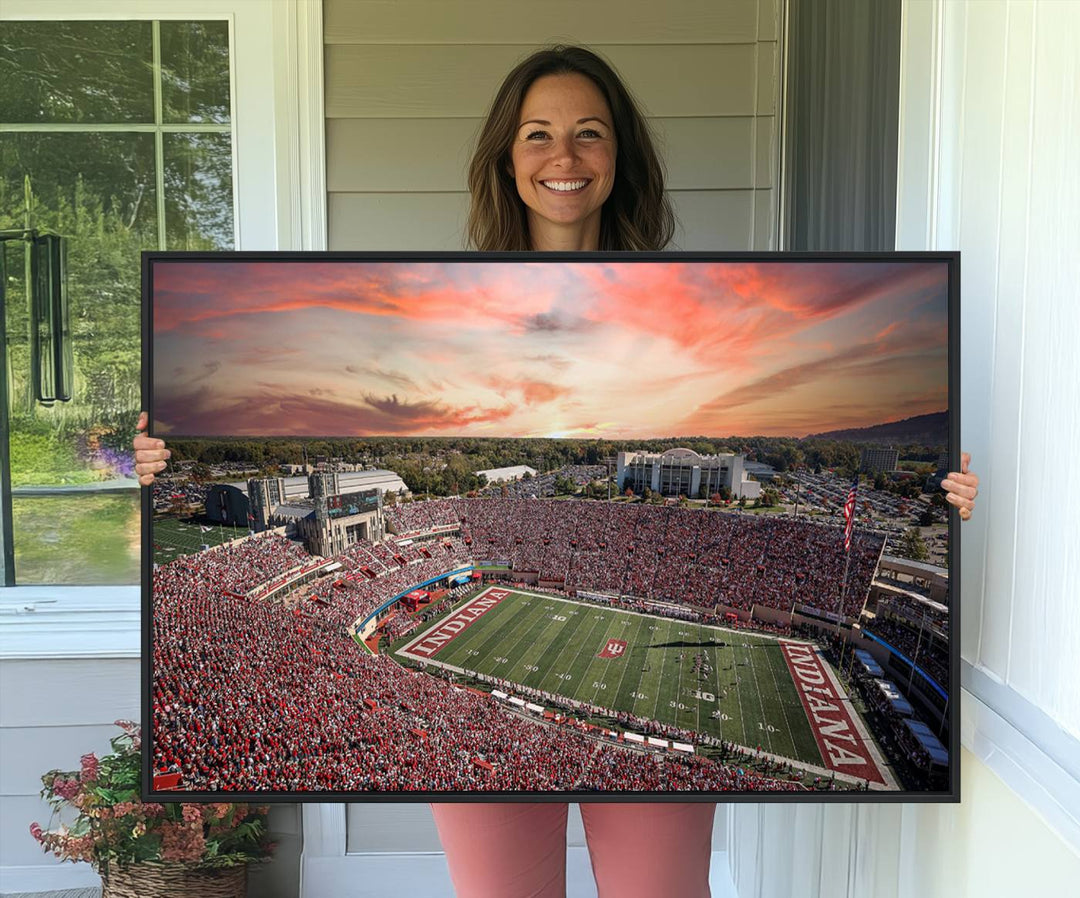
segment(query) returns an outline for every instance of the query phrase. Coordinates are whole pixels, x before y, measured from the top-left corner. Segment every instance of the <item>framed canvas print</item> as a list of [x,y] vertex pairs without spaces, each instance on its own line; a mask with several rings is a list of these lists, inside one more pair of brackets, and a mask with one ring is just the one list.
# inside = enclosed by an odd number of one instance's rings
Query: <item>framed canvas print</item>
[[958,469],[959,254],[794,254],[147,253],[143,256],[145,395],[153,435],[166,439],[172,461],[144,496],[144,797],[345,800],[958,800],[958,633],[956,523],[939,485],[945,471]]

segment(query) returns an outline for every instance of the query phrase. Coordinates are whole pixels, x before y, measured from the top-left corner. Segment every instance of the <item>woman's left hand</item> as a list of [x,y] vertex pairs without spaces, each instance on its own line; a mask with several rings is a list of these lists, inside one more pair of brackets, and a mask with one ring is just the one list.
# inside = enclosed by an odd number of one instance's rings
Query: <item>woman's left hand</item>
[[968,520],[971,516],[978,490],[979,479],[977,475],[969,472],[970,453],[961,453],[961,472],[950,472],[940,485],[946,492],[946,500],[958,508],[961,520]]

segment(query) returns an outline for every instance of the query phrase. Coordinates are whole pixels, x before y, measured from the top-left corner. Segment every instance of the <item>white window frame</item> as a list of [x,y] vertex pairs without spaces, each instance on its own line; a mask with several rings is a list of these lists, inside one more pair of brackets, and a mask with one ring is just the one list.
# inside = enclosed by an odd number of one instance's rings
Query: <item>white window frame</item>
[[[236,250],[321,250],[326,248],[326,213],[321,0],[54,0],[5,0],[0,7],[0,21],[217,19],[229,22]],[[0,588],[0,658],[138,657],[140,649],[140,587],[127,585],[86,587],[55,585],[30,585]]]

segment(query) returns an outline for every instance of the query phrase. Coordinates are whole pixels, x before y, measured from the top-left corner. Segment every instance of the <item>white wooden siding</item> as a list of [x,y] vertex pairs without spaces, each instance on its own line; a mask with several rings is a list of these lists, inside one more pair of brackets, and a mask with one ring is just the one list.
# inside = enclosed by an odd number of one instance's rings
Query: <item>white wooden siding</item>
[[[327,0],[324,7],[328,217],[329,249],[461,249],[468,202],[464,179],[474,140],[495,89],[512,66],[537,47],[556,42],[588,44],[612,60],[648,113],[668,170],[668,184],[679,220],[675,249],[775,249],[779,84],[779,0],[725,3],[679,2],[661,7],[645,2],[552,3],[539,12],[531,3],[486,1],[450,5],[430,0]],[[572,32],[553,32],[548,22],[574,22]]]
[[1080,738],[1080,693],[1073,660],[1080,651],[1080,617],[1077,613],[1076,574],[1080,567],[1080,467],[1063,460],[1080,441],[1080,381],[1074,335],[1080,332],[1080,259],[1074,246],[1080,230],[1080,71],[1075,48],[1080,39],[1080,5],[1064,2],[1011,3],[995,2],[944,3],[940,22],[944,47],[937,135],[930,140],[936,166],[914,180],[935,185],[921,204],[903,183],[922,152],[907,153],[899,191],[898,232],[912,249],[924,222],[930,247],[962,251],[961,356],[961,442],[983,480],[977,513],[962,529],[962,655],[967,662],[1043,711],[1075,739]]
[[[324,7],[325,37],[329,44],[536,44],[560,39],[589,45],[630,44],[742,43],[776,39],[774,5],[753,0],[671,0],[663,5],[644,2],[600,2],[582,3],[578,0],[549,0],[541,8],[529,0],[460,0],[450,3],[440,0],[329,0]],[[557,32],[552,23],[573,23],[571,30]]]
[[47,824],[52,809],[39,797],[41,775],[51,769],[78,769],[80,755],[93,751],[101,754],[110,751],[108,739],[120,733],[111,723],[118,718],[139,719],[139,664],[138,658],[88,659],[0,660],[0,800],[4,804],[0,819],[0,868],[42,865],[51,862],[28,832],[31,821]]

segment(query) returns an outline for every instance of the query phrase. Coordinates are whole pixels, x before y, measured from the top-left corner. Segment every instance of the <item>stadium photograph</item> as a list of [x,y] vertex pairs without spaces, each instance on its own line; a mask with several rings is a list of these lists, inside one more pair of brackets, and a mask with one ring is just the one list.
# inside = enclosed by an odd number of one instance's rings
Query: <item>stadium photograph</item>
[[769,797],[934,799],[954,788],[949,516],[938,485],[949,460],[949,264],[940,259],[710,261],[664,258],[526,263],[476,258],[402,259],[148,254],[152,431],[170,442],[171,469],[154,482],[145,548],[147,777],[154,795],[238,793],[267,797],[420,800],[479,792],[493,798],[550,793],[587,800],[620,794],[684,799],[688,793]]

